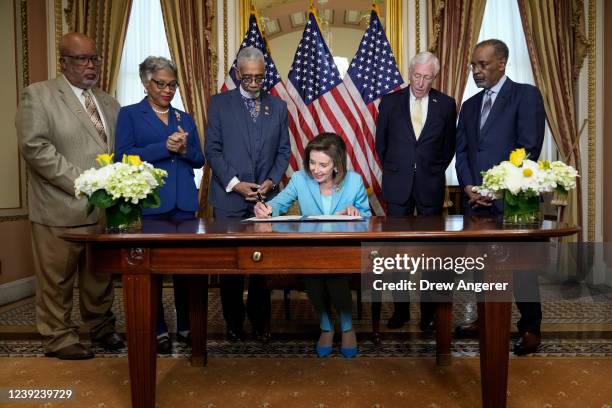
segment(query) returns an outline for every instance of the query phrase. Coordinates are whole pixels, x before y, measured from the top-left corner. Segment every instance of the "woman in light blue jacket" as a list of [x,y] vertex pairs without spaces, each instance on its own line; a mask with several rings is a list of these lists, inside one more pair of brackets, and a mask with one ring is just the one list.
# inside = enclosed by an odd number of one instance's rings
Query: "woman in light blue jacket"
[[[262,218],[279,215],[287,211],[297,198],[302,215],[354,215],[371,216],[367,194],[360,175],[347,169],[346,146],[341,137],[332,133],[322,133],[310,141],[305,148],[303,165],[304,169],[293,174],[286,188],[266,204],[257,203],[255,207],[255,216]],[[332,352],[334,324],[330,317],[332,303],[339,317],[342,334],[341,354],[348,358],[354,357],[358,351],[356,337],[352,325],[352,300],[349,284],[349,276],[343,275],[306,276],[304,280],[309,298],[320,318],[321,335],[316,345],[316,351],[319,357],[325,357]]]

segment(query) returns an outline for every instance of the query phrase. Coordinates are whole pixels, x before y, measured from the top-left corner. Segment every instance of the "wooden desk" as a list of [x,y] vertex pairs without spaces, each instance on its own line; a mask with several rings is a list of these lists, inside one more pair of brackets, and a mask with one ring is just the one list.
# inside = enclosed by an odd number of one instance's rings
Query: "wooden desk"
[[[88,262],[92,270],[101,273],[119,273],[123,275],[124,301],[126,320],[132,403],[133,407],[155,407],[156,351],[155,333],[157,294],[156,288],[161,274],[190,274],[190,307],[192,335],[192,365],[206,365],[207,279],[197,275],[220,274],[304,274],[355,273],[361,270],[361,242],[451,242],[541,240],[574,234],[580,230],[576,227],[545,220],[539,229],[504,229],[499,220],[487,218],[465,218],[461,216],[442,217],[374,217],[362,223],[288,223],[243,224],[238,221],[217,221],[191,220],[178,223],[146,219],[139,233],[109,234],[99,227],[77,228],[65,234],[62,238],[87,244]],[[482,401],[484,407],[506,407],[506,398],[511,308],[511,302],[479,302]],[[437,363],[448,363],[450,356],[451,328],[451,307],[450,303],[439,305],[437,316]]]

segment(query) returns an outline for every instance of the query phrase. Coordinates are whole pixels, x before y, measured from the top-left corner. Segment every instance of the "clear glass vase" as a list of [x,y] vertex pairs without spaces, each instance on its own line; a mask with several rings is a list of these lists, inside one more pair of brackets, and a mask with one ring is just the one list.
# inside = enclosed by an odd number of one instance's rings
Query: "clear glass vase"
[[133,205],[129,205],[125,203],[111,206],[105,209],[106,221],[106,232],[121,232],[136,231],[141,229],[141,214],[142,210],[141,207]]
[[540,197],[537,195],[523,193],[515,194],[506,191],[504,194],[504,202],[503,221],[504,225],[517,226],[530,226],[537,225],[541,222],[540,201]]

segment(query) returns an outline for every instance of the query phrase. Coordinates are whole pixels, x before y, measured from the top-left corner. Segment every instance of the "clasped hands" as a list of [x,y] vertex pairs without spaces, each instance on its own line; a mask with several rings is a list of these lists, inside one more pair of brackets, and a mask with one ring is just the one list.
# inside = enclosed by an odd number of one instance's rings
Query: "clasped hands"
[[474,191],[473,190],[474,185],[467,185],[464,189],[469,199],[469,204],[472,208],[476,208],[480,206],[485,207],[490,207],[494,200],[490,197],[484,196]]
[[167,139],[166,144],[166,148],[171,152],[182,155],[185,155],[187,150],[187,139],[188,133],[183,130],[181,126],[178,126],[178,131],[170,135]]
[[258,201],[258,195],[262,197],[262,200],[266,195],[274,186],[272,180],[267,179],[261,184],[246,182],[239,182],[233,187],[233,191],[234,191],[240,194],[244,197],[246,201],[253,202]]

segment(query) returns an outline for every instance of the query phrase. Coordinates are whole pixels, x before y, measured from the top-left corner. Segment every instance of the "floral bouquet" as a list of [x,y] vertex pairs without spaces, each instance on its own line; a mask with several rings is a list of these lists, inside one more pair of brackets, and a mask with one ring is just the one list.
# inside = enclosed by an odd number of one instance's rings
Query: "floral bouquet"
[[528,159],[524,148],[520,148],[511,152],[508,162],[504,161],[490,169],[481,173],[483,177],[483,184],[472,188],[476,193],[496,199],[504,198],[504,223],[527,224],[537,223],[540,219],[539,211],[540,195],[547,192],[555,192],[555,199],[552,203],[556,205],[566,205],[568,201],[562,199],[567,197],[568,191],[576,187],[576,178],[579,174],[574,168],[559,161],[541,161],[535,162]]
[[88,196],[88,215],[97,207],[104,209],[106,213],[107,229],[113,231],[127,230],[130,225],[139,220],[143,208],[155,208],[160,206],[160,199],[158,190],[164,183],[164,177],[168,176],[165,170],[154,168],[151,164],[141,161],[138,155],[124,155],[121,162],[113,163],[113,154],[100,154],[96,159],[101,167],[88,169],[75,180],[75,194],[77,198],[84,196]]

